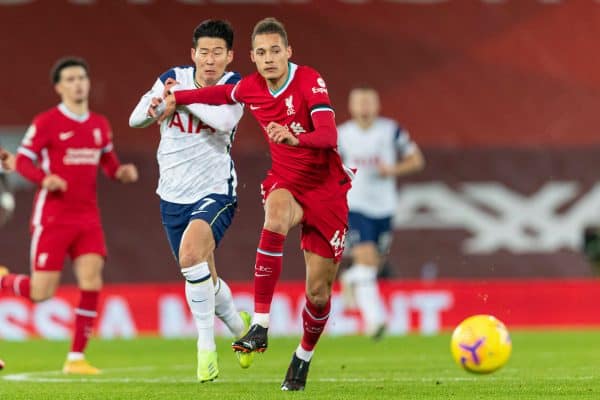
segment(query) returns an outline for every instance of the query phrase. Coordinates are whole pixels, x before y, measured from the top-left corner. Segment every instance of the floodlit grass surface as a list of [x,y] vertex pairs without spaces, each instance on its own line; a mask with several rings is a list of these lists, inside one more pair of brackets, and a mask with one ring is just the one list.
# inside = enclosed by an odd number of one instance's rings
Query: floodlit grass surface
[[412,336],[402,337],[387,337],[376,343],[364,337],[325,337],[320,342],[312,362],[306,391],[302,393],[281,392],[279,388],[292,354],[298,343],[298,338],[272,338],[268,352],[257,356],[253,365],[247,370],[240,369],[227,339],[218,341],[220,375],[217,381],[201,384],[195,381],[195,341],[151,338],[108,341],[91,340],[87,356],[88,360],[103,370],[103,375],[91,377],[64,376],[60,371],[69,343],[36,340],[27,342],[0,342],[0,357],[8,364],[0,374],[0,399],[161,399],[259,399],[263,400],[288,398],[339,399],[600,399],[600,331],[545,331],[527,332],[519,331],[512,334],[513,352],[508,364],[498,372],[483,376],[469,374],[456,366],[450,356],[448,335],[429,337]]

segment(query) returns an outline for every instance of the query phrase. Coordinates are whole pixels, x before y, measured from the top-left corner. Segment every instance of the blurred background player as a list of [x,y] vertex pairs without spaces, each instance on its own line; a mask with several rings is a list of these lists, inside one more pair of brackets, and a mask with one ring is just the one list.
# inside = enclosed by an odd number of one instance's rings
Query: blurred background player
[[10,219],[15,207],[15,201],[9,185],[7,174],[12,170],[14,170],[14,156],[0,146],[0,228]]
[[357,169],[356,178],[348,195],[349,211],[349,230],[347,239],[352,259],[352,266],[341,274],[342,285],[346,306],[350,308],[358,307],[362,316],[367,334],[379,339],[386,326],[385,311],[377,282],[378,270],[391,245],[392,235],[392,217],[395,213],[396,199],[396,178],[421,170],[425,163],[421,152],[409,135],[396,121],[379,116],[380,104],[377,91],[369,87],[358,87],[351,91],[349,97],[349,109],[352,119],[339,126],[338,150],[347,166]]
[[[214,106],[197,104],[178,107],[171,118],[160,123],[161,139],[157,153],[160,175],[157,192],[160,198],[162,220],[171,248],[184,276],[186,298],[198,331],[198,357],[197,378],[202,382],[215,379],[219,373],[214,332],[214,314],[218,316],[237,338],[247,331],[251,317],[247,312],[237,313],[231,291],[225,281],[217,277],[214,258],[214,250],[231,224],[237,205],[236,189],[237,179],[230,151],[237,125],[243,113],[241,104]],[[157,79],[151,90],[144,95],[130,116],[130,127],[143,128],[157,121],[148,112],[155,114],[162,101],[164,89],[177,90],[238,83],[241,75],[225,70],[233,58],[233,31],[228,22],[217,20],[206,20],[194,30],[191,54],[193,66],[171,68]],[[249,367],[253,354],[239,354],[241,367]]]
[[281,273],[284,241],[289,230],[302,223],[301,241],[306,267],[306,303],[302,313],[303,331],[301,342],[294,353],[282,385],[281,390],[303,390],[314,349],[329,317],[331,290],[343,251],[348,209],[346,194],[352,184],[337,152],[337,133],[333,111],[325,82],[314,68],[289,63],[292,53],[284,26],[272,17],[257,22],[253,31],[251,58],[258,70],[234,85],[226,85],[195,90],[178,91],[166,98],[167,107],[163,118],[173,113],[176,104],[228,104],[245,103],[262,128],[270,148],[272,166],[261,186],[264,202],[265,220],[257,250],[254,277],[255,312],[249,332],[231,345],[235,350],[242,352],[261,352],[266,350],[270,308],[275,287]]
[[[66,254],[72,259],[80,293],[80,300],[75,312],[75,323],[72,345],[63,368],[63,373],[82,374],[96,374],[101,372],[85,360],[84,353],[97,313],[98,296],[102,286],[102,270],[107,251],[97,203],[96,186],[98,167],[102,167],[107,176],[123,183],[135,182],[138,176],[136,167],[132,164],[120,165],[113,148],[111,127],[104,116],[89,111],[88,103],[90,84],[87,62],[76,58],[66,58],[58,61],[51,71],[51,78],[55,89],[61,99],[61,104],[36,116],[28,130],[18,151],[15,162],[15,171],[40,187],[35,197],[31,225],[31,276],[9,273],[5,267],[0,269],[0,292],[25,298],[37,303],[53,296],[59,283]],[[4,166],[8,166],[11,155],[4,155]]]

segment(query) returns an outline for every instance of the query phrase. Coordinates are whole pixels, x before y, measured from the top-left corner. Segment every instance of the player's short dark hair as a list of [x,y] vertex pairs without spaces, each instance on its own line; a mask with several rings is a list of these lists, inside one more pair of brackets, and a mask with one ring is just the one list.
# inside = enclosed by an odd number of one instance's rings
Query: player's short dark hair
[[268,17],[258,22],[255,26],[253,30],[252,37],[252,44],[256,36],[262,34],[276,34],[280,35],[283,40],[285,46],[288,46],[288,39],[286,30],[284,26],[281,22],[276,19],[272,17]]
[[195,28],[193,35],[193,47],[196,48],[198,40],[202,37],[221,38],[226,42],[227,49],[230,50],[233,48],[234,32],[230,22],[223,20],[214,20],[210,19],[202,22]]
[[57,84],[61,78],[61,73],[63,69],[75,66],[82,67],[85,71],[89,77],[89,67],[87,63],[84,59],[76,57],[66,57],[58,60],[54,65],[51,70],[50,76],[52,84]]

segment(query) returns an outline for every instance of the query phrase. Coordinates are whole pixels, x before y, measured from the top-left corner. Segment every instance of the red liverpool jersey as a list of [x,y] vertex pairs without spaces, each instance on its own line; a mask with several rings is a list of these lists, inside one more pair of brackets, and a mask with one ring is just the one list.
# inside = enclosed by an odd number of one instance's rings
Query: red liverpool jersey
[[[110,124],[104,116],[91,112],[82,116],[74,115],[62,104],[36,116],[25,136],[17,155],[17,170],[23,175],[37,183],[41,183],[44,175],[55,174],[66,180],[68,186],[65,192],[50,192],[41,188],[36,195],[31,222],[33,226],[53,224],[84,224],[100,222],[96,193],[98,165],[102,164],[108,176],[113,177],[118,165],[112,147]],[[37,174],[19,167],[26,163],[18,161],[19,157],[26,157],[35,162],[41,171],[32,170]]]
[[336,150],[278,144],[269,141],[265,127],[272,121],[288,127],[293,134],[300,135],[314,130],[311,114],[318,112],[333,112],[326,85],[318,72],[311,68],[290,63],[288,79],[281,89],[273,93],[268,87],[266,81],[258,72],[244,78],[236,85],[231,94],[232,99],[246,105],[262,127],[263,133],[269,142],[272,160],[272,172],[280,178],[297,186],[309,190],[333,181],[342,182],[349,180]]

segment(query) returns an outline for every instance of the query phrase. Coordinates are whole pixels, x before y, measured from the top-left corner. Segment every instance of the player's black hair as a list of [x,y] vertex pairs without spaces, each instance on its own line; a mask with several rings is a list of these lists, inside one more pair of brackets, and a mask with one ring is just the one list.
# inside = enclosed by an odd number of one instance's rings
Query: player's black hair
[[233,48],[234,32],[230,22],[223,20],[213,20],[209,19],[202,22],[195,28],[193,35],[193,47],[196,48],[198,39],[202,37],[221,38],[226,42],[227,49],[230,50]]
[[50,74],[51,82],[56,85],[61,79],[61,74],[62,70],[69,67],[78,66],[83,68],[89,77],[89,67],[86,61],[81,58],[75,57],[66,57],[58,60],[54,65],[51,70]]
[[256,36],[262,34],[279,34],[283,40],[285,46],[288,47],[288,39],[286,30],[284,26],[281,22],[276,19],[272,17],[268,17],[258,22],[255,26],[253,30],[252,37],[252,44]]

